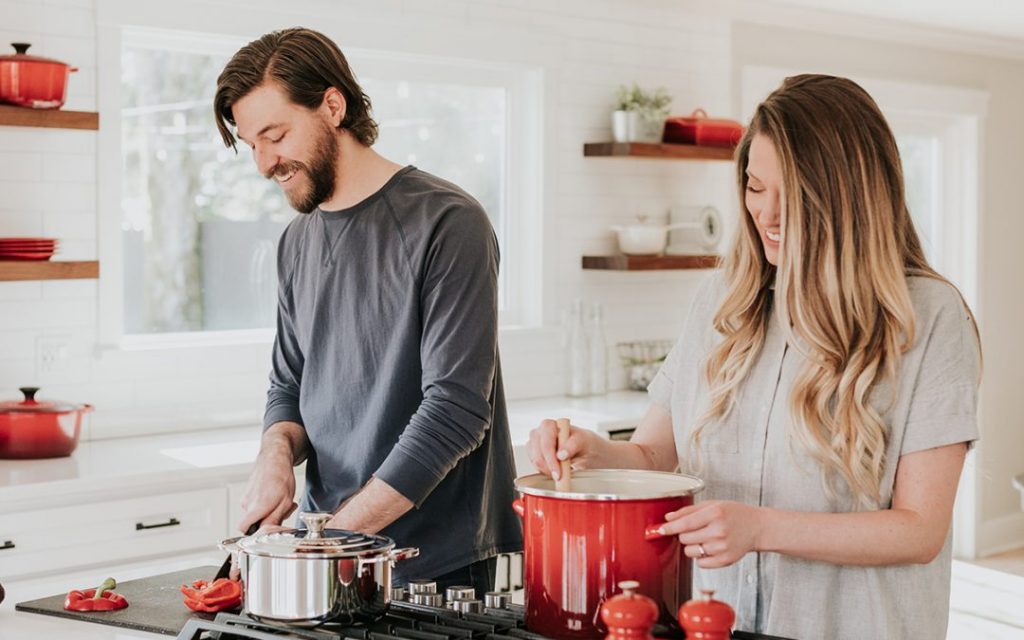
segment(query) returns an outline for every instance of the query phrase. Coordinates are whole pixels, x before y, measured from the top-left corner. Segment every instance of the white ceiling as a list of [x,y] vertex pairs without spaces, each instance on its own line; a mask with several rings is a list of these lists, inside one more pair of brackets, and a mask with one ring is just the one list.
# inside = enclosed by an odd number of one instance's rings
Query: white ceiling
[[1024,0],[773,0],[777,4],[817,9],[899,21],[913,24],[965,32],[990,35],[1024,41]]

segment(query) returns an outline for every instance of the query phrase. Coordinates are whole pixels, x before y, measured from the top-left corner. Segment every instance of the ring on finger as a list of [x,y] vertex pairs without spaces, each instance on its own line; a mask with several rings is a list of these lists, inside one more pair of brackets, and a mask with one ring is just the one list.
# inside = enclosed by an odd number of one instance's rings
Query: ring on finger
[[698,543],[697,548],[698,546],[699,556],[697,556],[701,559],[705,558],[708,554],[705,549],[702,543]]

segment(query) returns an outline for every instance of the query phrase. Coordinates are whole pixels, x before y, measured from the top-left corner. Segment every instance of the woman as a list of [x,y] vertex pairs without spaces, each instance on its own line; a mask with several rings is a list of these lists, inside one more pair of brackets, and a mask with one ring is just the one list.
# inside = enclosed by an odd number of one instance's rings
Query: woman
[[574,468],[624,467],[688,472],[701,476],[707,485],[698,504],[667,515],[662,533],[678,537],[686,555],[695,558],[697,587],[712,588],[737,611],[737,628],[796,638],[944,638],[947,626],[951,560],[950,521],[957,484],[968,447],[978,437],[975,418],[981,352],[973,318],[957,289],[928,266],[907,209],[896,141],[877,106],[865,91],[847,79],[817,75],[790,77],[759,106],[737,151],[739,189],[746,213],[723,271],[715,273],[697,293],[682,336],[649,388],[652,404],[630,442],[611,442],[577,427],[558,451],[554,423],[548,420],[530,434],[529,453],[538,470],[557,476],[558,460],[571,459]]

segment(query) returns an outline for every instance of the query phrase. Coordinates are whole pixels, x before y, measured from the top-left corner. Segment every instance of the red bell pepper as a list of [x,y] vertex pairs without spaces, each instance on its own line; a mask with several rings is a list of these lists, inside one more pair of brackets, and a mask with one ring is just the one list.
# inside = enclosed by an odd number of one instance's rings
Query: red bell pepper
[[123,596],[112,591],[116,586],[116,581],[112,578],[107,578],[97,589],[73,590],[68,593],[63,608],[70,611],[109,611],[122,609],[128,606],[128,602]]
[[212,612],[217,612],[238,607],[242,600],[242,587],[240,581],[221,578],[209,583],[204,580],[195,580],[191,588],[185,585],[181,586],[181,592],[185,595],[184,604],[193,611]]

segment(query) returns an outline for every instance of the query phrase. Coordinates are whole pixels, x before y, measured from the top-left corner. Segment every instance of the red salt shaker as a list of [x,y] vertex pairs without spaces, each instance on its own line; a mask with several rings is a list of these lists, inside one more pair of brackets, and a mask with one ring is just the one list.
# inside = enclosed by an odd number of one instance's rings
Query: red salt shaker
[[688,640],[729,640],[731,636],[731,630],[735,620],[735,613],[729,605],[713,598],[714,590],[706,589],[702,591],[702,597],[690,600],[681,605],[678,612],[678,620],[686,635]]
[[651,631],[658,616],[658,607],[652,599],[636,592],[639,587],[638,581],[622,581],[617,584],[623,592],[607,600],[602,606],[600,612],[601,618],[608,629],[606,640],[654,640]]

